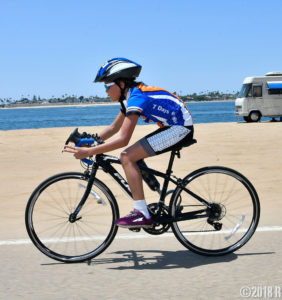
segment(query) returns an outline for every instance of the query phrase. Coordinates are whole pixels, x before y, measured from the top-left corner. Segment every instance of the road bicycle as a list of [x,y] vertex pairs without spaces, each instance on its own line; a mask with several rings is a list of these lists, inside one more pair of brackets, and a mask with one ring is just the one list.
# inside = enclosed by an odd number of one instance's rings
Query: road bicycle
[[[195,144],[197,140],[193,139],[188,143],[171,151],[167,169],[165,173],[149,168],[143,161],[139,161],[139,168],[145,181],[151,189],[155,191],[160,201],[147,205],[153,217],[153,227],[142,229],[150,235],[158,235],[166,233],[170,228],[181,244],[190,250],[200,255],[213,256],[225,255],[237,250],[247,243],[254,233],[258,225],[260,213],[260,204],[256,190],[247,178],[235,170],[219,166],[204,167],[194,171],[183,178],[179,178],[174,175],[172,169],[175,157],[180,158],[181,148]],[[33,244],[43,253],[53,259],[67,263],[75,263],[90,260],[100,254],[107,249],[116,235],[118,228],[115,223],[119,216],[119,208],[115,197],[110,189],[98,178],[101,171],[109,174],[129,196],[132,196],[129,186],[124,178],[112,165],[121,163],[118,158],[110,155],[100,154],[94,157],[82,160],[82,166],[86,168],[84,172],[68,172],[55,175],[42,182],[31,195],[27,204],[25,216],[26,229]],[[81,134],[76,129],[70,136],[66,143],[73,141],[77,146],[101,143],[97,135],[90,136],[85,133]],[[169,183],[176,187],[172,190],[168,190]],[[156,178],[163,178],[162,187]],[[141,228],[131,228],[132,231],[139,232]]]

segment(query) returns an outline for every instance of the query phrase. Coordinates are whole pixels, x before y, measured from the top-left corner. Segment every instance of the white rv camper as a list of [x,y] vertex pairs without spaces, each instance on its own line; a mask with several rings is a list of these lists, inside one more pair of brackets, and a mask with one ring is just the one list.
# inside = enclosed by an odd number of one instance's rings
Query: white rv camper
[[235,102],[236,109],[235,116],[243,116],[244,120],[248,122],[255,122],[259,121],[262,116],[274,118],[275,117],[282,117],[282,72],[268,72],[265,76],[257,77],[248,77],[243,81],[243,85],[238,97]]

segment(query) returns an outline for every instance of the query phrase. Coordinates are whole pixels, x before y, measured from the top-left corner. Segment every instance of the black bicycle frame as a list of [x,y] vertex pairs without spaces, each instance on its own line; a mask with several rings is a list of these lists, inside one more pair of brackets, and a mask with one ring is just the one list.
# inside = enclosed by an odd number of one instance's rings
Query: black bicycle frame
[[[132,194],[129,186],[127,182],[123,177],[111,164],[117,164],[121,165],[121,161],[116,157],[108,155],[100,154],[96,155],[96,159],[93,163],[92,169],[90,174],[87,186],[84,194],[81,200],[74,213],[72,214],[73,220],[76,220],[76,217],[87,199],[90,192],[98,169],[101,168],[104,172],[109,173],[112,178],[117,182],[128,195],[132,198]],[[171,178],[172,170],[172,166],[176,155],[180,158],[179,150],[173,150],[171,154],[169,162],[168,167],[165,173],[140,165],[139,168],[145,171],[158,177],[164,178],[163,188],[162,188],[159,201],[160,204],[164,204],[165,198],[167,191],[169,182],[171,182],[182,189],[200,202],[208,208],[210,208],[210,204],[205,200],[196,194],[186,188],[183,184],[183,180],[179,178],[175,177],[175,179]],[[199,210],[192,212],[182,214],[179,220],[190,219],[195,218],[197,214],[207,210]]]

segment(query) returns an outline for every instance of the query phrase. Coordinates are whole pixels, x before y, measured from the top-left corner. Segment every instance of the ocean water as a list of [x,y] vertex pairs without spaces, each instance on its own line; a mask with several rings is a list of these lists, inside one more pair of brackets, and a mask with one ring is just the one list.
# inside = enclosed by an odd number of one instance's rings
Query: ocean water
[[[110,125],[117,115],[120,109],[119,105],[96,105],[94,106],[49,107],[39,108],[22,108],[0,109],[0,130],[30,129],[35,128],[66,127],[76,127],[87,126]],[[187,103],[187,105],[194,118],[194,123],[235,122],[243,120],[235,116],[235,101],[223,102],[195,102]],[[141,117],[138,124],[145,124]]]

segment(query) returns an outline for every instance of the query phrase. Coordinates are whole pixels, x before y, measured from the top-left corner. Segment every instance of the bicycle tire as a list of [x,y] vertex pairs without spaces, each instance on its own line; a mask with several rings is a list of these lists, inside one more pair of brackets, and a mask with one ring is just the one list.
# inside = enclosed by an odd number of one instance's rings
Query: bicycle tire
[[78,215],[79,219],[73,223],[69,222],[69,217],[79,203],[85,190],[89,176],[82,173],[74,172],[68,172],[55,175],[42,182],[34,191],[30,197],[26,207],[25,218],[26,229],[31,240],[36,247],[44,254],[53,259],[67,263],[75,263],[90,260],[104,251],[112,242],[117,232],[118,227],[115,225],[115,221],[119,216],[119,209],[115,198],[107,186],[98,179],[95,178],[91,192]]
[[[198,254],[208,256],[216,256],[225,255],[237,250],[247,243],[254,233],[258,224],[260,215],[260,205],[258,196],[255,189],[248,179],[238,172],[229,168],[216,166],[200,168],[183,178],[183,186],[201,197],[210,203],[214,208],[218,209],[216,221],[214,216],[205,217],[204,215],[198,218],[189,220],[174,222],[172,224],[172,231],[181,244],[190,250]],[[174,192],[171,198],[169,208],[172,216],[176,217],[180,214],[194,210],[205,208],[204,205],[184,191],[182,187],[177,187]],[[214,222],[219,224],[210,224]]]

